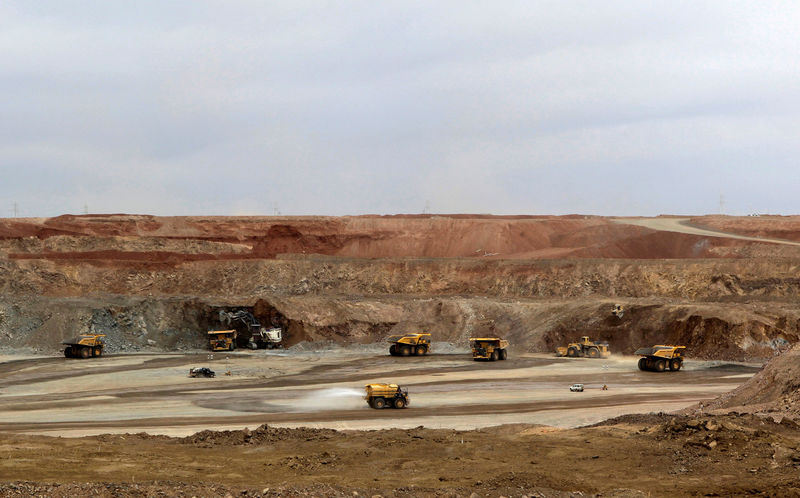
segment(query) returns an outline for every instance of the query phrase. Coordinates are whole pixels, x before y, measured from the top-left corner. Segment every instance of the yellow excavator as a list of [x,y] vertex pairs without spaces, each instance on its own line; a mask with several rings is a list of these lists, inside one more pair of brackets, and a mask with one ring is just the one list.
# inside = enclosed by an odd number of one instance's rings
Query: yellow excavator
[[638,368],[643,371],[648,371],[663,372],[668,369],[671,371],[679,371],[683,365],[683,351],[687,348],[684,346],[662,345],[655,345],[651,347],[638,349],[634,354],[641,356],[638,362]]

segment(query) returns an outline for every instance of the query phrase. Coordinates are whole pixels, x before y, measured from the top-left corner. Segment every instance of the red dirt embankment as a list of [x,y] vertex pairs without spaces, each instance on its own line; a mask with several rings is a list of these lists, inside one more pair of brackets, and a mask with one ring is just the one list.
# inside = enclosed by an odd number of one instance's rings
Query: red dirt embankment
[[204,260],[251,259],[272,259],[281,254],[314,254],[351,258],[475,258],[508,259],[597,258],[653,259],[735,257],[746,248],[758,243],[651,230],[644,227],[615,223],[609,219],[585,216],[539,217],[467,215],[447,216],[269,217],[158,217],[138,215],[66,215],[48,219],[0,220],[0,253],[5,252],[12,259],[33,259],[102,262],[114,261],[124,264],[141,261],[164,264]]

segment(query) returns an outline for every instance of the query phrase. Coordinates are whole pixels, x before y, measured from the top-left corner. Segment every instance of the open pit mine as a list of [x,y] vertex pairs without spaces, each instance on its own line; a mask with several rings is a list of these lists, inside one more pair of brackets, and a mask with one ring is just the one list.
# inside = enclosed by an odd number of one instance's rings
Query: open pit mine
[[115,214],[0,219],[0,496],[576,496],[800,495],[800,308],[800,216],[610,218],[591,216],[410,215],[335,217],[165,217]]

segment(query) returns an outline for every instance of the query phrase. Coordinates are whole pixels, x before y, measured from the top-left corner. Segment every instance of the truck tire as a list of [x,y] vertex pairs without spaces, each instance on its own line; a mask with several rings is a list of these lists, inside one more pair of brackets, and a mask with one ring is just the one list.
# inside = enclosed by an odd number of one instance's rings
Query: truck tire
[[100,357],[102,354],[102,347],[97,346],[92,349],[92,356],[96,357]]
[[392,356],[397,356],[397,350],[396,345],[391,345],[389,349],[389,354]]
[[587,356],[590,358],[595,358],[599,357],[600,353],[598,348],[594,347],[591,347],[587,352]]
[[681,369],[682,365],[682,361],[678,359],[672,359],[670,363],[669,367],[671,371],[678,371]]
[[491,354],[490,359],[490,361],[496,361],[498,360],[500,355],[498,350],[494,350]]
[[403,356],[410,356],[411,354],[411,347],[407,345],[403,345],[400,349],[402,357]]
[[236,345],[235,342],[232,342],[229,347],[230,352],[231,351],[234,351],[236,349]]
[[507,358],[507,350],[505,349],[501,349],[500,352],[500,360],[506,360]]
[[570,357],[577,357],[578,355],[577,349],[573,348],[569,348],[567,352],[567,356]]
[[423,345],[420,345],[416,347],[416,355],[421,356],[421,355],[425,355],[427,352],[427,347]]
[[640,358],[638,362],[638,366],[639,370],[644,371],[648,370],[647,369],[647,364],[646,366],[647,361],[646,358]]
[[654,369],[658,372],[664,372],[666,368],[666,361],[662,359],[656,360]]
[[385,407],[386,406],[386,402],[384,398],[374,398],[372,401],[372,407],[376,409],[381,409]]
[[69,346],[64,350],[64,354],[66,358],[72,358],[73,356],[72,352],[72,348],[73,347]]
[[406,404],[404,399],[402,398],[395,398],[394,401],[394,408],[399,409],[405,408]]
[[90,349],[87,347],[81,347],[80,350],[79,354],[82,359],[86,359],[90,357]]

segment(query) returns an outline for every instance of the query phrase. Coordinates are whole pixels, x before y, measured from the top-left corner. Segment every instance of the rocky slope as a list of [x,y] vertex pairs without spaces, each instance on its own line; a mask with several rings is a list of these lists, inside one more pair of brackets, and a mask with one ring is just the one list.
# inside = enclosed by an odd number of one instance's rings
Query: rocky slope
[[[264,322],[284,326],[288,345],[303,341],[374,342],[390,334],[423,329],[432,331],[440,341],[462,342],[472,334],[497,334],[508,338],[521,350],[543,351],[584,334],[611,341],[614,351],[629,353],[642,344],[676,341],[690,346],[690,355],[724,359],[757,359],[771,356],[776,349],[798,340],[800,318],[794,304],[800,290],[798,247],[657,231],[597,217],[509,217],[467,216],[175,218],[123,215],[0,220],[0,348],[27,347],[55,353],[62,339],[86,331],[106,331],[111,350],[203,348],[205,331],[219,327],[218,311],[246,307]],[[621,321],[609,313],[613,303],[623,304],[628,310]]]

